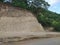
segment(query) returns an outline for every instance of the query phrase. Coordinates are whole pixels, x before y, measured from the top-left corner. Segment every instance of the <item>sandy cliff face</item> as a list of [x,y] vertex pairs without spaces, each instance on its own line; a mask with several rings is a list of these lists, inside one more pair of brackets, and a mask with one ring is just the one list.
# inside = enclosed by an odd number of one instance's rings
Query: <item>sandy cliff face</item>
[[41,31],[45,31],[44,30],[41,24],[39,24],[37,20],[33,15],[31,12],[25,10],[19,9],[21,8],[17,8],[10,6],[4,5],[0,7],[0,31],[6,31],[4,32],[9,31],[19,31],[17,32],[21,31],[19,32],[23,31],[27,32],[26,31],[28,32],[31,31],[32,32],[36,32],[37,30],[37,32]]

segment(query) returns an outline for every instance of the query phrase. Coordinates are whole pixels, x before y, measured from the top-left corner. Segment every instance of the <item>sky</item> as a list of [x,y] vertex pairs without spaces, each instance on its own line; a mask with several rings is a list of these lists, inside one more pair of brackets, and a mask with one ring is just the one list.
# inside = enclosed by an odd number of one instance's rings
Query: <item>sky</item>
[[49,10],[60,14],[60,0],[46,0],[46,3],[47,1],[50,5]]

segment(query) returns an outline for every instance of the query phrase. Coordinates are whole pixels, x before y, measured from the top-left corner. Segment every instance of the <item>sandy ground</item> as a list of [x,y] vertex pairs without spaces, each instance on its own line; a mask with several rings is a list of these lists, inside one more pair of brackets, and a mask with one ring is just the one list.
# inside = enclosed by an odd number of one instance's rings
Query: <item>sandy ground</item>
[[10,42],[14,41],[12,42],[19,41],[32,39],[43,38],[51,38],[56,37],[60,37],[60,33],[52,32],[20,32],[22,33],[18,32],[2,32],[4,33],[0,32],[0,42]]
[[15,42],[3,43],[5,45],[60,45],[60,38],[49,38],[47,39],[37,39],[24,41],[19,42]]

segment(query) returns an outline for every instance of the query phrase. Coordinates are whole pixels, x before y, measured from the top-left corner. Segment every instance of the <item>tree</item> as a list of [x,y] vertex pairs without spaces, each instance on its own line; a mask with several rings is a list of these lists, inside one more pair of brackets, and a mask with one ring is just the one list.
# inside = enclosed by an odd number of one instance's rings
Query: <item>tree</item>
[[[35,8],[40,8],[40,7],[45,9],[47,9],[50,5],[45,0],[0,0],[2,2],[10,1],[11,2],[12,1],[12,5],[19,6],[20,7],[24,5],[25,7],[28,7],[28,6],[31,7],[34,6]],[[22,5],[22,4],[24,4]],[[28,3],[29,3],[29,4]],[[27,5],[28,4],[28,5]]]
[[12,3],[12,0],[6,0],[2,1],[5,2]]
[[0,0],[0,2],[3,2],[3,0]]
[[48,8],[50,5],[44,0],[34,0],[33,5],[34,6],[38,8],[40,8],[40,7],[45,9],[49,9]]

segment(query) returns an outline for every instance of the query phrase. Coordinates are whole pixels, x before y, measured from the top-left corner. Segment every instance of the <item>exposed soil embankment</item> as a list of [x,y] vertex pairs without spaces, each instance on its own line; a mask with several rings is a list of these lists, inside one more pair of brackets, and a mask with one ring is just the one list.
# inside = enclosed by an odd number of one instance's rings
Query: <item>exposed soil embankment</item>
[[11,6],[5,5],[4,4],[0,6],[0,42],[4,42],[15,41],[19,41],[29,39],[35,38],[48,37],[55,37],[60,35],[57,33],[49,33],[45,32],[41,24],[39,24],[36,18],[31,12],[24,10],[21,9],[16,7],[16,8]]
[[41,24],[40,25],[34,15],[30,12],[26,10],[23,10],[19,8],[10,6],[5,4],[3,4],[2,6],[1,4],[0,10],[1,8],[0,13],[0,30],[3,31],[17,31],[15,30],[20,31],[28,31],[26,32],[31,31],[39,31],[37,30],[41,31],[45,31],[44,30]]
[[[0,32],[1,34],[0,34],[0,38],[4,38],[2,40],[4,39],[5,40],[5,38],[8,38],[9,37],[9,38],[12,37],[13,38],[13,37],[21,37],[23,39],[23,38],[27,37],[27,38],[30,38],[30,36],[29,35],[32,35],[32,33],[31,34],[29,34],[30,32],[44,32],[44,30],[41,24],[39,24],[36,18],[32,13],[26,10],[22,10],[22,9],[16,7],[9,6],[4,4],[3,5],[0,5]],[[28,36],[26,35],[29,34]],[[23,32],[22,34],[21,32]],[[29,33],[27,33],[28,31]],[[27,33],[27,34],[26,33]],[[15,39],[14,40],[15,40]]]

